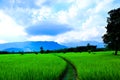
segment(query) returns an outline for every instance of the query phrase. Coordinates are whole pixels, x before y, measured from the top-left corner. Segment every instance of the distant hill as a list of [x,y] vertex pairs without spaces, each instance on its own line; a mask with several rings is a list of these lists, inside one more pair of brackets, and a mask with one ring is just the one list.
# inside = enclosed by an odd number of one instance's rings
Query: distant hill
[[23,49],[19,48],[9,48],[2,50],[5,51],[12,52],[16,52],[25,51]]
[[68,47],[72,47],[81,46],[85,46],[89,43],[91,45],[96,45],[98,49],[99,48],[104,48],[105,46],[106,45],[102,42],[92,41],[82,41],[78,42],[66,43],[62,44]]
[[54,50],[66,48],[66,46],[61,45],[56,42],[50,41],[28,41],[24,42],[16,42],[8,43],[0,44],[0,51],[7,51],[12,52],[12,51],[16,52],[21,51],[40,51],[40,47],[42,46],[44,50]]

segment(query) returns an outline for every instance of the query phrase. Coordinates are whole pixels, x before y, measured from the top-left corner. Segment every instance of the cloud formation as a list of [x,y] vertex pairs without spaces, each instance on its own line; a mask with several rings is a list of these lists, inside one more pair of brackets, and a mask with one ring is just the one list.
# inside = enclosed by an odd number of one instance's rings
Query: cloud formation
[[[5,42],[21,40],[21,41],[26,40],[52,40],[57,42],[62,43],[77,41],[85,41],[89,40],[96,41],[102,41],[102,40],[101,36],[105,33],[105,27],[107,23],[106,22],[106,17],[109,15],[106,13],[112,9],[120,7],[120,0],[6,0],[0,0],[0,25],[1,26],[0,29],[0,42]],[[10,30],[6,30],[6,28],[8,29]]]
[[[24,27],[21,26],[16,23],[11,17],[6,14],[1,10],[0,11],[0,42],[13,41],[17,41],[24,40],[24,37],[28,34],[24,31]],[[23,38],[20,38],[21,37]]]
[[68,27],[70,26],[64,24],[60,24],[51,22],[41,22],[43,23],[36,24],[31,26],[27,28],[26,27],[26,32],[30,35],[35,35],[33,36],[40,35],[48,35],[53,36],[64,33],[71,30],[72,29]]

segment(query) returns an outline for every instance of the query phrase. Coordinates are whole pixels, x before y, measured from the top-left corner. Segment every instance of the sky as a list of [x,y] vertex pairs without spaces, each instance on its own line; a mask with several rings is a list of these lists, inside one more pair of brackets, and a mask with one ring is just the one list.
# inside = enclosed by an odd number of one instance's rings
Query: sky
[[84,41],[97,41],[102,42],[102,35],[105,34],[106,30],[105,27],[107,24],[108,11],[120,7],[120,0],[0,0],[0,43],[13,42],[32,41],[54,41],[62,44],[63,43],[77,42]]

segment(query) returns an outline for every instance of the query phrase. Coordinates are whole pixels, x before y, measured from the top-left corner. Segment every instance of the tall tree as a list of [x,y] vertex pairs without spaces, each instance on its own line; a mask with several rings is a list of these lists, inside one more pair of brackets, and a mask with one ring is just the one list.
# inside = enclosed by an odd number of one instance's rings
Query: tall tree
[[102,38],[103,38],[104,43],[106,43],[108,48],[115,50],[115,55],[117,55],[117,53],[120,47],[120,8],[116,9],[115,9],[108,12],[109,16],[107,19],[107,24],[108,22],[106,29],[107,29],[106,34],[104,34]]
[[42,45],[40,48],[40,52],[42,55],[44,51]]

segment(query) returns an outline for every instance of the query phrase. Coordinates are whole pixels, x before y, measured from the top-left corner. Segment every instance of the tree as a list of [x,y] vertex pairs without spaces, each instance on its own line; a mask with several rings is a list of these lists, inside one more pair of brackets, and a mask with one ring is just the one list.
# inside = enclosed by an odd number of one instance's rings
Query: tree
[[88,42],[87,47],[88,53],[91,53],[91,48],[89,43]]
[[42,45],[40,48],[40,52],[42,55],[44,51]]
[[115,50],[115,54],[116,56],[120,46],[120,41],[119,43],[120,39],[120,8],[116,9],[115,9],[108,12],[109,16],[107,19],[107,24],[108,22],[106,29],[107,29],[106,34],[104,34],[102,38],[103,38],[104,43],[106,43],[108,48]]
[[39,52],[35,52],[36,56],[38,53]]

